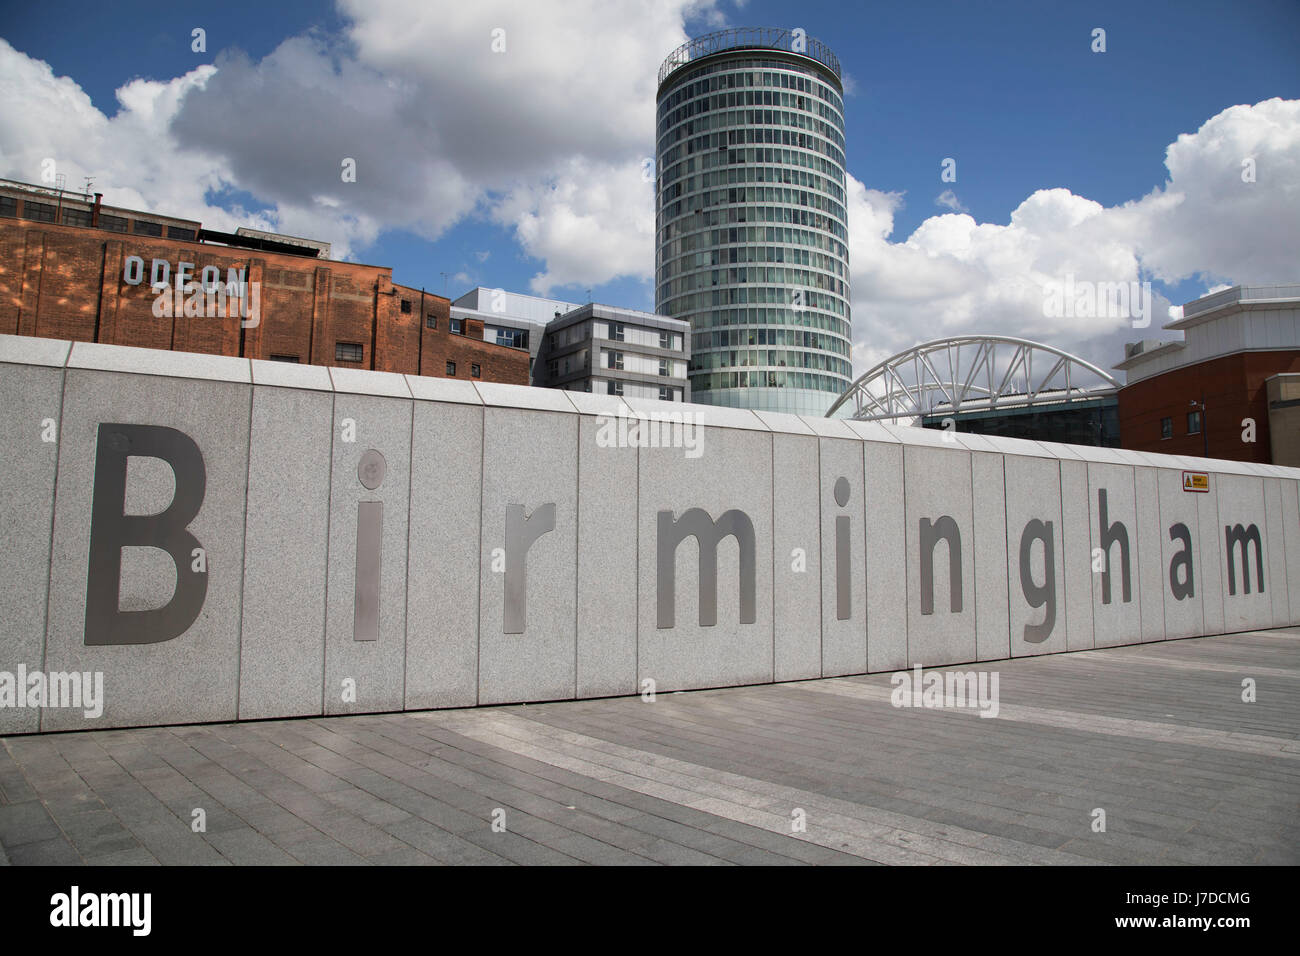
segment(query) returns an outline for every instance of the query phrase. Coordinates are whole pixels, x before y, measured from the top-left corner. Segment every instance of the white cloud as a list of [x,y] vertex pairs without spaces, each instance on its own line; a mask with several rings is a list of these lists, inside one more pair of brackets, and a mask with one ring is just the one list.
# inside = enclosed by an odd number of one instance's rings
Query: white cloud
[[968,210],[960,201],[953,190],[946,189],[934,199],[935,205],[946,208],[954,212],[961,213],[969,212]]
[[547,269],[533,277],[530,291],[545,296],[556,286],[578,283],[595,285],[621,275],[648,276],[654,257],[653,184],[644,180],[639,159],[619,164],[601,164],[579,158],[568,161],[553,181],[516,186],[494,210],[496,220],[514,225],[520,244],[528,254],[545,260]]
[[[651,152],[656,71],[664,56],[686,39],[684,20],[722,16],[716,0],[649,0],[632,6],[589,0],[524,4],[495,0],[436,7],[415,0],[343,1],[351,25],[336,42],[316,34],[288,39],[258,62],[234,51],[171,81],[134,80],[117,91],[121,108],[111,118],[98,110],[76,83],[0,41],[0,175],[37,181],[42,158],[54,157],[72,187],[91,174],[108,202],[189,216],[220,230],[246,225],[328,240],[346,257],[391,227],[434,238],[472,214],[512,229],[523,251],[544,263],[530,289],[543,294],[566,284],[594,285],[621,276],[650,279],[654,267],[652,186],[642,174],[642,158]],[[1228,108],[1167,147],[1168,181],[1145,196],[1110,208],[1064,189],[1037,190],[1011,211],[1005,223],[978,223],[950,189],[935,199],[943,209],[904,238],[892,235],[902,194],[868,188],[850,176],[848,194],[857,369],[919,341],[966,331],[992,331],[1051,341],[1109,367],[1126,339],[1159,335],[1158,320],[1139,334],[1121,319],[1087,320],[1044,316],[1044,285],[1071,275],[1082,281],[1195,280],[1205,285],[1296,280],[1300,195],[1300,101],[1273,100]],[[244,190],[269,211],[219,208],[210,192]],[[357,182],[342,182],[339,166],[346,157],[357,161]],[[491,52],[492,29],[506,29],[506,53]],[[1253,160],[1254,182],[1242,182],[1244,160]],[[1157,299],[1156,316],[1171,304]]]
[[[1199,280],[1218,288],[1224,283],[1293,281],[1299,278],[1300,223],[1300,102],[1274,99],[1251,106],[1235,106],[1208,120],[1196,133],[1182,135],[1167,151],[1168,182],[1141,199],[1109,208],[1064,189],[1038,190],[1011,212],[1008,224],[978,223],[970,216],[945,213],[925,220],[903,242],[890,241],[901,195],[873,190],[849,177],[850,258],[855,332],[854,359],[858,374],[889,355],[923,341],[963,333],[986,332],[1015,335],[1071,349],[1107,369],[1122,357],[1122,342],[1171,334],[1159,329],[1172,304],[1155,294],[1150,327],[1136,330],[1126,318],[1069,318],[1044,315],[1045,288],[1070,276],[1083,283]],[[1241,182],[1242,158],[1256,158],[1256,183]]]
[[[548,262],[542,282],[649,274],[654,253],[644,226],[653,201],[629,189],[627,170],[646,154],[652,134],[657,70],[665,55],[686,40],[685,19],[716,14],[716,0],[651,0],[631,5],[589,0],[520,4],[506,0],[435,6],[422,0],[341,0],[349,25],[339,39],[314,34],[289,38],[260,61],[230,50],[209,65],[167,82],[135,80],[118,91],[122,108],[112,119],[97,110],[76,83],[0,41],[0,175],[35,180],[43,157],[56,156],[71,185],[92,171],[108,202],[171,212],[223,228],[246,224],[329,240],[346,257],[388,228],[402,228],[433,240],[472,212],[482,211],[515,230],[526,250]],[[585,267],[574,262],[565,244],[602,209],[623,212],[632,229],[613,223],[609,241],[585,243]],[[206,194],[225,188],[244,190],[272,209],[263,215],[221,210]],[[339,169],[346,158],[356,161],[356,182],[343,182]],[[504,29],[505,52],[493,52],[493,30]]]

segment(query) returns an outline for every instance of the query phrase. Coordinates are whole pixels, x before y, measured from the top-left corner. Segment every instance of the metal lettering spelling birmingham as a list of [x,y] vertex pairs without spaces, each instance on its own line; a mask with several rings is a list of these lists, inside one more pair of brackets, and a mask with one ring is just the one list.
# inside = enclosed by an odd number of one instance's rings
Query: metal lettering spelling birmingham
[[[184,634],[199,616],[207,594],[207,567],[201,544],[188,528],[201,509],[207,486],[202,453],[192,438],[173,428],[152,425],[103,423],[98,430],[91,515],[85,633],[85,645],[156,644]],[[675,627],[676,553],[686,538],[694,537],[698,551],[699,626],[717,624],[718,547],[725,538],[734,538],[738,549],[739,624],[756,622],[756,536],[751,518],[739,509],[730,509],[715,518],[699,507],[676,514],[671,510],[658,511],[656,551],[656,624],[661,630]],[[503,634],[524,634],[527,620],[527,552],[556,526],[556,505],[544,502],[527,515],[524,504],[506,505]],[[1024,642],[1045,642],[1055,626],[1057,597],[1053,522],[1033,517],[1020,532],[1018,556],[1021,593],[1031,609],[1044,608],[1041,622],[1023,625]],[[383,502],[359,500],[354,588],[354,641],[378,640],[380,562]],[[941,540],[947,545],[948,613],[963,613],[962,530],[952,515],[940,515],[919,520],[920,613],[935,614],[934,554]],[[176,586],[171,600],[162,608],[123,611],[119,602],[123,547],[153,547],[168,554],[176,567]],[[175,481],[173,500],[161,513],[146,516],[125,514],[127,463],[129,457],[154,457],[171,467]],[[1112,604],[1112,560],[1118,545],[1120,601],[1132,602],[1129,530],[1121,520],[1110,521],[1107,489],[1100,488],[1097,503],[1102,604]],[[1244,594],[1252,593],[1250,550],[1253,544],[1257,592],[1264,593],[1263,539],[1258,525],[1224,525],[1228,594],[1237,595],[1238,567]],[[1168,580],[1171,595],[1180,602],[1196,594],[1192,534],[1185,524],[1175,523],[1168,528],[1169,539],[1182,545],[1170,560]],[[853,564],[849,515],[836,517],[834,554],[837,619],[850,619]],[[372,449],[363,455],[357,471],[361,486],[373,492],[383,481],[386,469],[383,455]],[[834,501],[842,509],[849,501],[849,483],[842,477],[835,482]],[[1041,552],[1041,581],[1033,574],[1035,544]]]

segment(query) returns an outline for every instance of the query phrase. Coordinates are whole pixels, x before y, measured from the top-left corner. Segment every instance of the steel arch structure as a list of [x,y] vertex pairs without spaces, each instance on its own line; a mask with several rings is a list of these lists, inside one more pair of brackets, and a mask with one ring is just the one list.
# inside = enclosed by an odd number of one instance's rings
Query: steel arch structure
[[825,414],[834,418],[843,406],[851,405],[856,420],[918,423],[921,418],[939,414],[1071,403],[1115,395],[1121,384],[1110,374],[1081,358],[1045,344],[1013,337],[993,335],[966,335],[923,343],[888,358],[855,380]]

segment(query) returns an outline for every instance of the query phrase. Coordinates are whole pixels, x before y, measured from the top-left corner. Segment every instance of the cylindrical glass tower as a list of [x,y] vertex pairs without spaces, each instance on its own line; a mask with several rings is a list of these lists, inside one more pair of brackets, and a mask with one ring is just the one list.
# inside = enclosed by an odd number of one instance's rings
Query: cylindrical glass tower
[[656,170],[656,313],[689,321],[693,329],[690,375],[693,402],[821,416],[852,382],[851,331],[842,85],[838,60],[825,45],[795,29],[737,28],[701,36],[672,52],[659,71]]

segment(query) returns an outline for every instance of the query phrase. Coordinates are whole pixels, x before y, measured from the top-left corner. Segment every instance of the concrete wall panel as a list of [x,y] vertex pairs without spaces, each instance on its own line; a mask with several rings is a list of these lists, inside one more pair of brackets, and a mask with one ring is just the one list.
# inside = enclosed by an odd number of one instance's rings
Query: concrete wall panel
[[1287,573],[1289,620],[1291,625],[1300,624],[1300,482],[1287,478],[1283,478],[1280,485],[1283,525],[1286,553],[1285,557]]
[[479,704],[570,698],[576,693],[576,568],[578,475],[576,414],[489,406],[485,411],[482,508],[483,517],[480,561]]
[[[971,490],[971,452],[926,445],[904,445],[904,468],[907,556],[908,621],[908,665],[932,666],[976,660],[975,625],[974,531]],[[929,568],[932,588],[927,596],[921,575]],[[921,540],[926,527],[930,536],[929,544]],[[959,580],[961,588],[954,594],[951,584]],[[961,567],[955,576],[954,555]],[[932,604],[926,609],[927,597],[932,596]]]
[[[59,367],[7,363],[0,371],[5,383],[4,414],[0,416],[0,447],[4,448],[4,469],[0,499],[0,527],[3,531],[4,546],[0,548],[0,633],[0,669],[16,675],[20,666],[29,672],[42,671],[46,628],[46,597],[49,585],[51,533],[54,509],[54,488],[59,449],[60,408],[63,396],[63,370]],[[28,707],[15,696],[14,706],[0,707],[0,734],[38,731],[40,709]]]
[[479,559],[483,414],[482,405],[417,400],[413,405],[409,542],[408,546],[407,619],[404,705],[406,709],[471,706],[477,702],[478,668]]
[[[822,635],[819,623],[822,618],[823,541],[819,546],[819,489],[818,438],[810,435],[773,433],[773,590],[771,603],[774,625],[774,676],[777,681],[805,680],[822,676]],[[861,546],[854,554],[862,583],[861,614],[865,620],[865,554]],[[861,473],[861,448],[855,448],[855,460]],[[860,485],[856,491],[860,503],[864,497]],[[865,631],[863,653],[865,670]]]
[[[1203,605],[1207,573],[1199,515],[1201,493],[1183,491],[1181,470],[1163,468],[1157,470],[1160,519],[1159,524],[1161,551],[1160,564],[1160,593],[1163,597],[1166,639],[1174,639],[1204,633]],[[1210,572],[1217,583],[1218,569],[1216,564]]]
[[1267,565],[1270,572],[1270,583],[1268,587],[1272,608],[1271,620],[1272,626],[1284,626],[1290,623],[1290,615],[1287,585],[1286,548],[1286,535],[1282,502],[1282,478],[1264,478],[1264,485],[1267,529],[1269,529]]
[[977,660],[1002,660],[1010,656],[1008,582],[1004,576],[1007,558],[1007,533],[1004,455],[984,452],[973,452],[971,457],[974,533]]
[[[75,367],[79,345],[74,347],[65,385],[59,474],[57,483],[45,670],[103,672],[104,710],[100,719],[87,719],[79,708],[44,709],[40,729],[47,731],[180,722],[229,720],[237,718],[240,617],[251,390],[248,382],[185,379],[102,370],[120,357],[128,366],[130,356],[110,356],[110,361],[87,362],[102,368]],[[187,435],[202,458],[202,498],[199,510],[186,527],[204,553],[200,572],[181,545],[179,563],[155,547],[122,547],[118,608],[126,613],[165,608],[172,602],[181,575],[204,574],[207,584],[197,618],[178,635],[153,643],[87,645],[87,605],[92,505],[101,422],[105,443],[128,454],[123,515],[154,516],[168,508],[178,490],[173,468],[158,458],[130,454],[143,449],[141,437],[111,428],[111,424],[162,426]],[[173,631],[164,623],[132,623],[125,617],[120,641],[166,637]],[[110,616],[93,613],[92,639]],[[194,479],[184,477],[182,487],[193,487]]]
[[[705,427],[701,456],[690,460],[674,449],[640,448],[639,506],[639,643],[638,682],[652,678],[658,691],[763,682],[773,680],[772,605],[765,597],[772,587],[772,437],[770,433],[723,427]],[[711,528],[733,510],[744,514],[735,521],[753,526],[753,592],[741,574],[743,548],[737,536],[720,537],[716,545],[716,624],[701,624],[710,619],[708,604],[702,618],[699,585],[703,550],[694,537],[684,538],[675,549],[659,539],[659,525],[687,521],[708,522],[705,538],[717,539]],[[659,554],[661,547],[672,564],[675,588],[660,580]],[[673,594],[671,627],[659,611],[661,588],[663,595]],[[741,602],[745,593],[753,593],[753,604]]]
[[908,667],[908,609],[909,605],[905,513],[903,503],[903,449],[901,444],[866,440],[863,445],[867,512],[866,533],[868,672],[878,672]]
[[408,533],[412,402],[401,398],[339,393],[334,400],[324,692],[325,714],[398,710],[404,703]]
[[1012,657],[1059,652],[1067,649],[1065,535],[1062,527],[1060,468],[1055,459],[1007,455],[1005,461],[1006,487],[1005,557],[1003,567],[1003,581],[1010,598],[1010,650]]
[[239,717],[245,719],[322,714],[323,704],[328,529],[330,524],[330,482],[332,453],[333,391],[257,385],[253,389],[241,637]]
[[1060,463],[1060,493],[1062,520],[1063,577],[1065,592],[1065,609],[1066,649],[1072,651],[1094,648],[1092,551],[1090,511],[1088,501],[1088,465],[1085,461],[1061,458]]
[[1217,488],[1220,475],[1211,475],[1209,493],[1195,493],[1200,531],[1200,562],[1203,570],[1196,580],[1203,594],[1202,605],[1205,633],[1224,633],[1224,597],[1222,573],[1223,555],[1222,528],[1219,522],[1219,509]]
[[1166,587],[1162,567],[1163,548],[1160,515],[1160,502],[1156,469],[1148,467],[1134,467],[1134,480],[1136,499],[1136,555],[1139,586],[1142,641],[1147,642],[1164,640],[1166,636],[1163,593]]
[[[619,415],[595,417],[583,415],[579,425],[577,564],[578,569],[576,693],[579,698],[636,693],[637,639],[637,446],[618,440]],[[637,425],[648,430],[657,428],[661,438],[674,442],[673,422],[653,419]],[[688,455],[686,432],[677,455]]]
[[[1134,475],[1132,466],[1091,461],[1088,465],[1093,584],[1094,646],[1099,647],[1140,643],[1142,638],[1138,536]],[[1124,590],[1125,540],[1127,545],[1128,592]]]
[[[821,611],[822,677],[864,673],[867,668],[865,541],[865,494],[861,442],[820,437],[820,465]],[[774,504],[778,512],[784,511],[785,503],[779,500]],[[799,515],[804,521],[812,515]]]
[[[1269,564],[1269,536],[1267,532],[1263,477],[1243,475],[1218,475],[1217,479],[1218,493],[1218,545],[1220,556],[1225,631],[1229,633],[1272,626],[1272,604],[1269,589],[1275,584]],[[1229,536],[1239,531],[1251,536],[1243,543],[1235,537],[1229,542]],[[1262,563],[1264,581],[1262,589],[1259,580]]]

